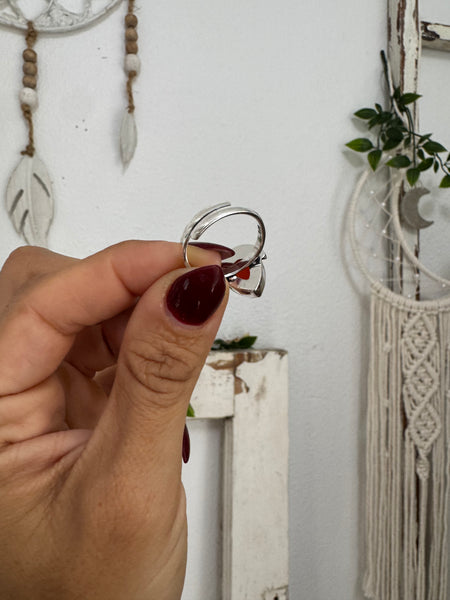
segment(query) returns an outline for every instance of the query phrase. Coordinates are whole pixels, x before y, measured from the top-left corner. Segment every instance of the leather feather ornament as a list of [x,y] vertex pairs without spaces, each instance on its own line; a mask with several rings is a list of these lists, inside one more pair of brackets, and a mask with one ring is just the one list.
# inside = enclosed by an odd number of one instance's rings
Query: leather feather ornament
[[137,144],[137,131],[134,113],[130,112],[126,109],[122,122],[120,134],[120,140],[121,156],[124,167],[127,167],[134,155]]
[[8,212],[16,231],[23,236],[24,240],[29,244],[46,247],[49,228],[53,218],[54,206],[50,176],[43,162],[38,157],[25,155],[21,160],[12,174],[7,187],[6,196],[6,204]]

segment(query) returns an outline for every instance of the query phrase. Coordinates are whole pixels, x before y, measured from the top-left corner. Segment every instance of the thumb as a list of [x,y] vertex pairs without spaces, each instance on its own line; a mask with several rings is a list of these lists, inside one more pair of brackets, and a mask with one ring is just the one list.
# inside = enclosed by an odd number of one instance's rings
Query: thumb
[[106,474],[106,482],[103,477],[102,486],[112,486],[116,494],[117,478],[126,482],[131,490],[141,489],[141,498],[160,496],[163,502],[167,502],[167,494],[180,482],[182,441],[187,408],[192,392],[217,332],[225,308],[228,291],[221,267],[214,265],[191,270],[181,269],[167,274],[152,285],[140,299],[129,321],[123,340],[118,360],[116,376],[108,405],[87,446],[83,462],[95,465],[94,472]]

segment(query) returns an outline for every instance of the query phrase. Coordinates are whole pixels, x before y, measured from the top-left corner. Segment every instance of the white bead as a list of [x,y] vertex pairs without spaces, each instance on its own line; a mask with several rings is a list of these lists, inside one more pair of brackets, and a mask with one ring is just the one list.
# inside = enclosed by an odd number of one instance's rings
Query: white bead
[[140,58],[135,54],[127,54],[125,57],[125,70],[128,74],[129,72],[134,71],[138,74],[139,74],[141,65],[140,60]]
[[33,88],[23,87],[19,94],[19,97],[21,104],[29,105],[32,111],[36,109],[38,105],[38,97],[36,92]]

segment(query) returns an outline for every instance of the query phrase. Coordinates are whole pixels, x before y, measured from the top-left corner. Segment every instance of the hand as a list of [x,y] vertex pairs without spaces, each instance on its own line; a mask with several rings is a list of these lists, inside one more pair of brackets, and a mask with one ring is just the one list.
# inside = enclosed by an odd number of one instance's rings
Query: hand
[[182,591],[186,559],[186,525],[185,498],[181,478],[181,454],[186,411],[193,388],[214,339],[226,305],[227,289],[220,267],[219,254],[191,247],[190,262],[201,269],[184,269],[180,245],[163,242],[124,242],[80,261],[35,248],[15,250],[0,273],[0,599],[5,600],[179,600]]

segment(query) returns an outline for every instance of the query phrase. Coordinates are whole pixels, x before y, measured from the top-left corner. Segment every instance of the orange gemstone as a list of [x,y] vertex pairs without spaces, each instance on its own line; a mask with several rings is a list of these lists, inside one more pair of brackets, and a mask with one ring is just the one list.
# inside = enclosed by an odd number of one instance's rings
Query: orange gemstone
[[246,280],[250,279],[250,275],[251,275],[249,267],[246,267],[237,273],[237,277],[241,279]]

